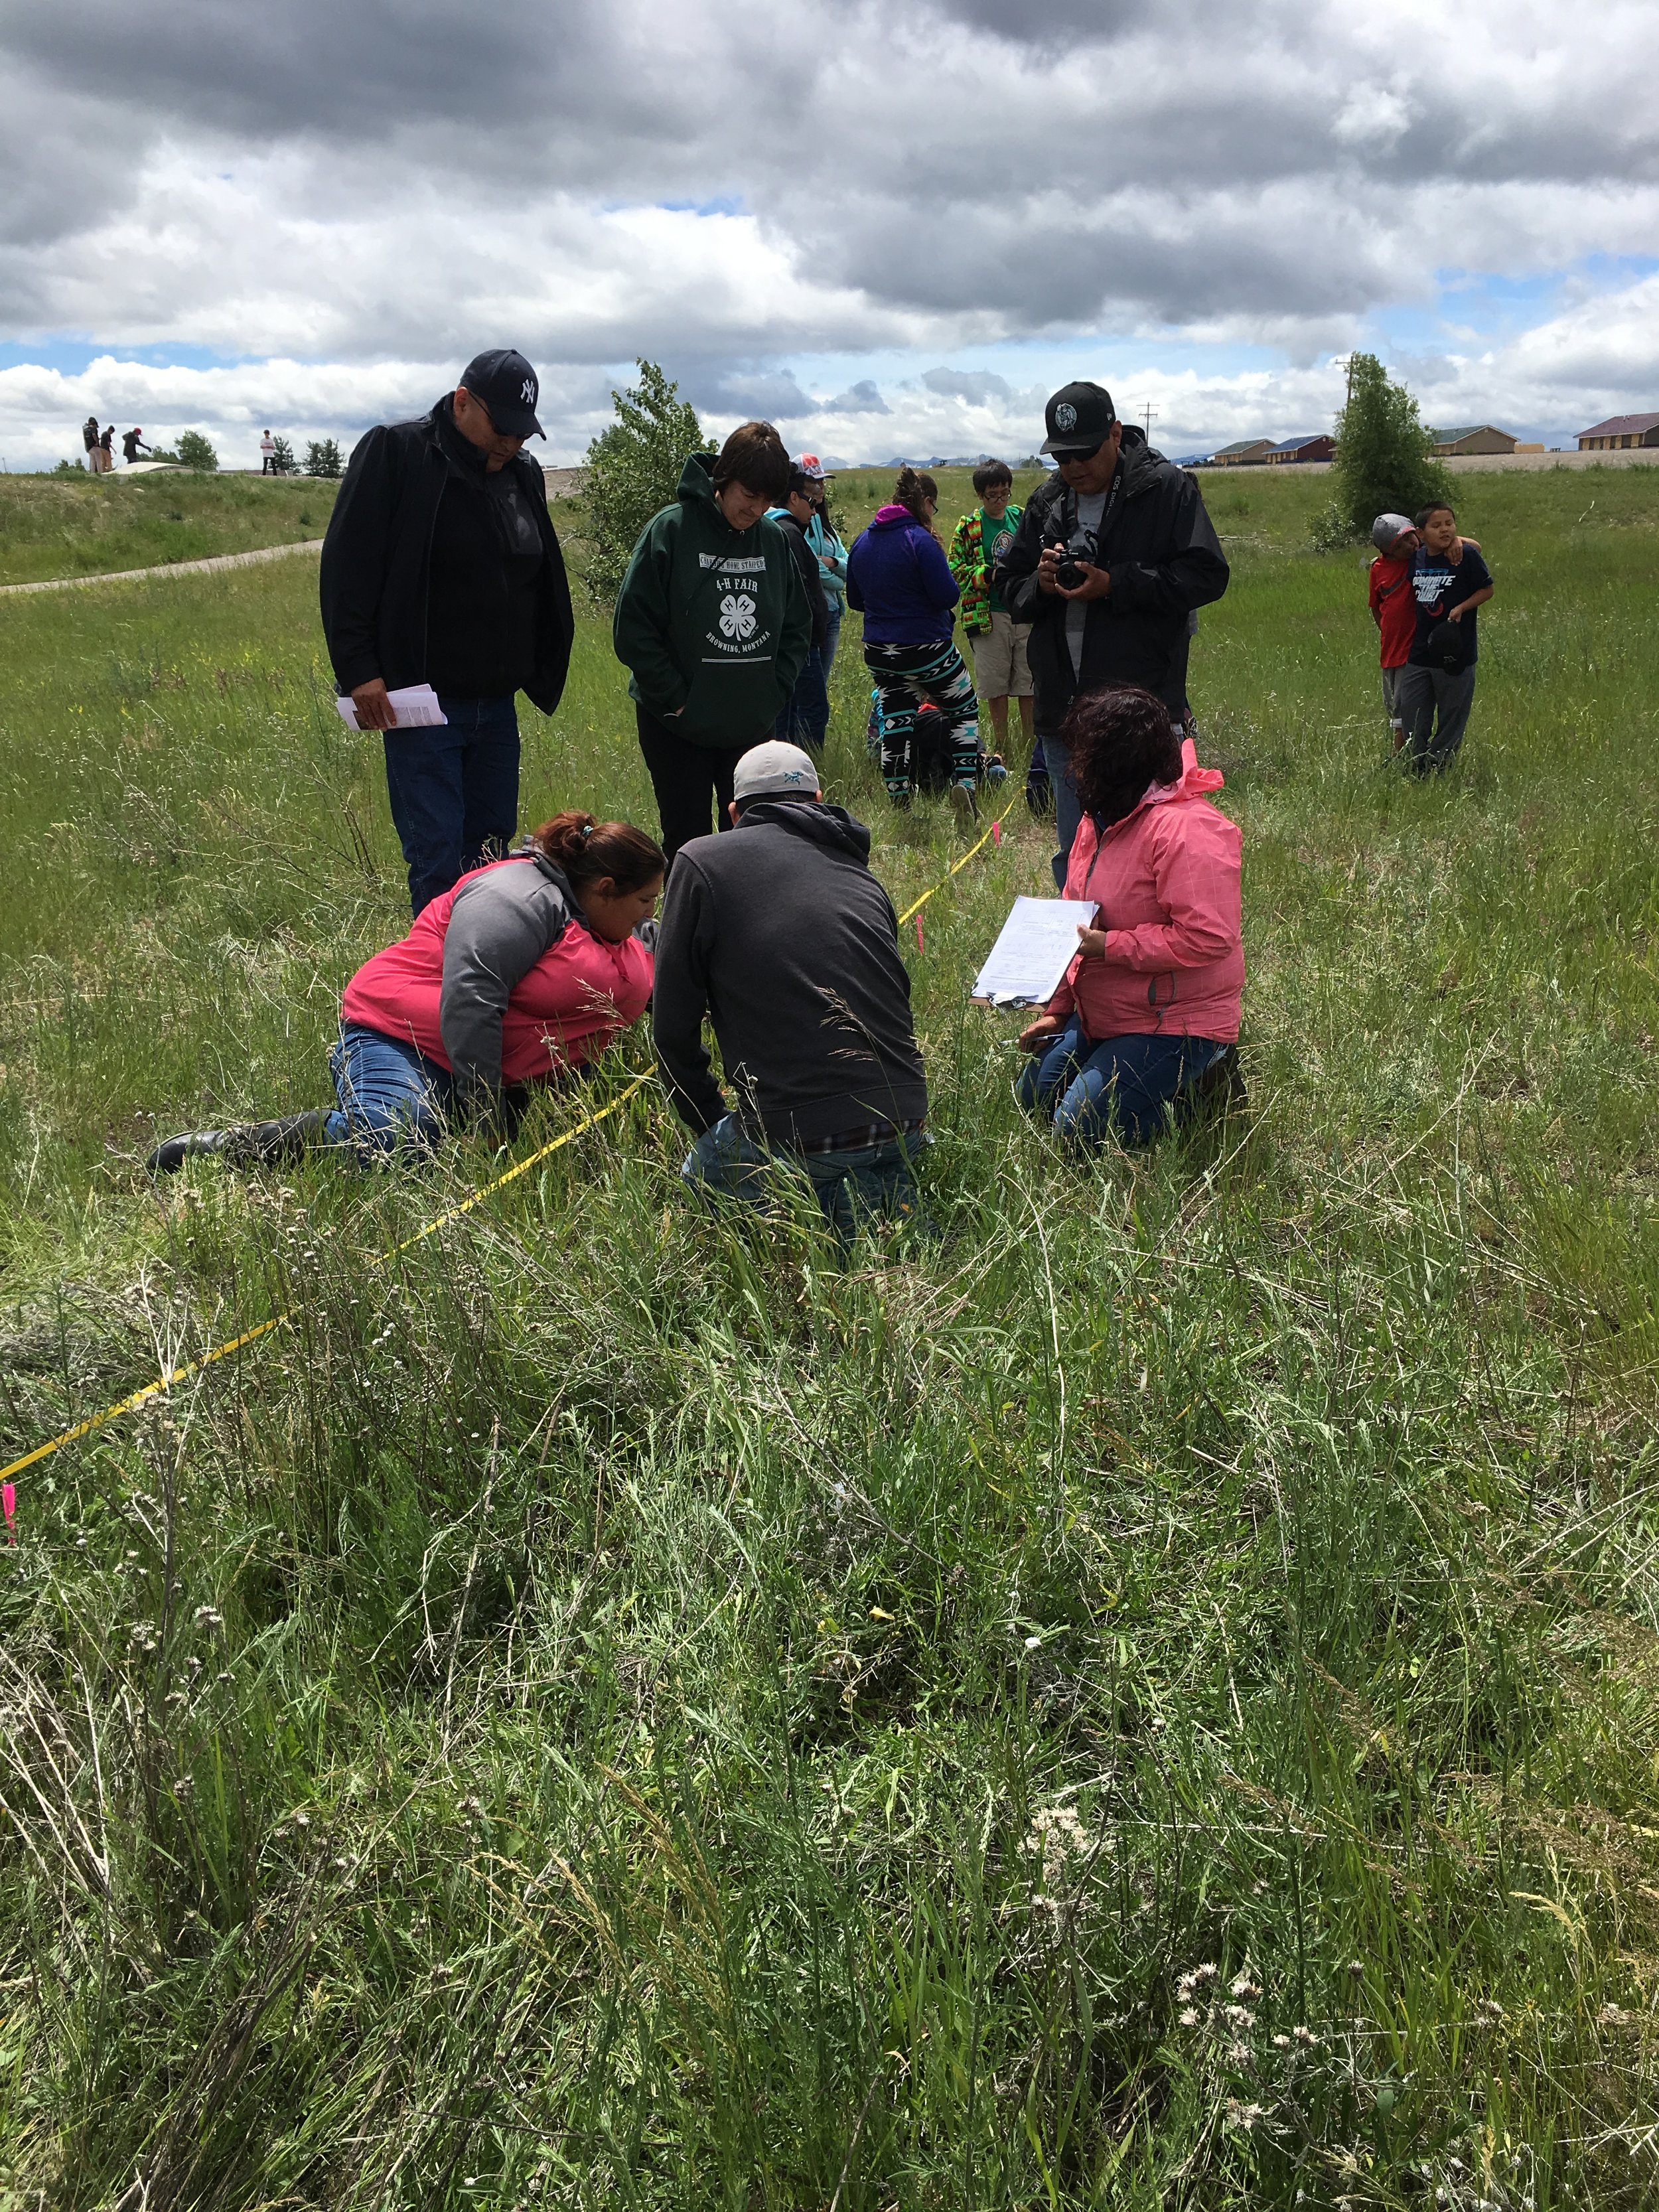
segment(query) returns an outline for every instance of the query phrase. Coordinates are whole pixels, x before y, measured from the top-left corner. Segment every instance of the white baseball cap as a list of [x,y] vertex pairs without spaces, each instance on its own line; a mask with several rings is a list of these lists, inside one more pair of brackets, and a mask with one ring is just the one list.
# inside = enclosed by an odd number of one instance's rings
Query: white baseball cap
[[751,749],[740,757],[734,771],[733,796],[738,802],[768,795],[811,797],[820,791],[820,769],[803,748],[774,738]]

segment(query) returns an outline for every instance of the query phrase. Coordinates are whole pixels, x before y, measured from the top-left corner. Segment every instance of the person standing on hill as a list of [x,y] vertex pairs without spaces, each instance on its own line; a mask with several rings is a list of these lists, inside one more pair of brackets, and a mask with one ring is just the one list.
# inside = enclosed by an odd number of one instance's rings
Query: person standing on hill
[[807,482],[807,495],[812,507],[812,517],[806,526],[807,543],[818,562],[828,607],[828,624],[825,641],[820,651],[826,688],[836,660],[846,601],[847,551],[830,518],[827,485],[830,480],[823,462],[815,454],[803,453],[797,464]]
[[1415,605],[1411,586],[1411,559],[1420,541],[1409,517],[1389,512],[1376,518],[1370,535],[1378,552],[1369,570],[1369,607],[1379,631],[1382,696],[1396,753],[1404,744],[1405,732],[1397,699],[1399,684],[1415,634]]
[[[555,711],[564,688],[574,629],[569,589],[539,465],[520,451],[530,434],[543,435],[536,414],[538,377],[522,354],[500,348],[480,354],[425,417],[369,430],[354,449],[324,538],[319,587],[323,625],[339,690],[353,700],[359,727],[383,732],[389,793],[416,915],[466,872],[507,849],[517,825],[520,746],[514,696],[521,689],[544,714]],[[440,726],[399,729],[387,691],[424,683],[434,689],[446,720]]]
[[83,425],[82,432],[86,459],[85,465],[90,472],[97,473],[100,465],[96,458],[99,447],[100,426],[97,416],[88,416]]
[[716,828],[725,829],[736,765],[743,753],[768,735],[793,690],[813,642],[813,616],[790,544],[767,510],[788,495],[791,464],[774,426],[752,421],[732,431],[718,454],[692,454],[684,464],[676,501],[651,520],[635,546],[616,602],[612,635],[617,658],[629,670],[640,746],[656,793],[665,853],[671,866],[682,846]]
[[1455,512],[1448,503],[1436,502],[1425,508],[1416,520],[1421,546],[1410,557],[1415,633],[1396,696],[1405,735],[1407,765],[1417,775],[1441,771],[1449,766],[1462,742],[1473,702],[1478,653],[1477,610],[1494,595],[1494,582],[1476,541],[1459,537]]
[[141,453],[149,450],[144,445],[141,428],[134,427],[123,435],[122,443],[125,461],[130,465],[139,459]]
[[276,441],[270,430],[267,428],[263,434],[259,446],[262,459],[261,474],[266,475],[277,473]]
[[112,472],[114,464],[112,452],[114,434],[113,424],[110,423],[102,429],[97,445],[97,464],[100,473]]
[[899,471],[893,501],[881,507],[848,554],[848,603],[864,616],[864,658],[878,690],[884,781],[895,806],[909,806],[915,781],[913,751],[918,709],[931,703],[945,717],[951,791],[970,796],[982,767],[974,683],[951,638],[959,588],[932,527],[938,504],[938,486],[932,477],[907,465]]
[[[948,561],[962,592],[961,610],[964,632],[971,642],[976,691],[990,714],[996,750],[1006,750],[1011,697],[1018,700],[1023,734],[1029,750],[1033,747],[1031,682],[1027,655],[1030,623],[1015,622],[1003,600],[994,573],[994,563],[1012,550],[1024,509],[1012,502],[1013,475],[1007,463],[993,459],[975,469],[971,483],[981,505],[957,523]],[[1027,781],[1027,801],[1038,808],[1047,804],[1047,772],[1040,754],[1033,754]]]
[[1197,608],[1218,599],[1227,588],[1229,569],[1194,479],[1151,447],[1139,427],[1120,422],[1109,392],[1090,381],[1064,386],[1047,403],[1044,452],[1055,456],[1055,477],[1031,495],[1011,550],[995,566],[1002,597],[1015,621],[1032,623],[1028,647],[1037,732],[1054,787],[1059,849],[1052,863],[1056,884],[1062,883],[1081,812],[1060,730],[1074,696],[1140,686],[1163,700],[1178,732],[1184,724],[1189,618]]

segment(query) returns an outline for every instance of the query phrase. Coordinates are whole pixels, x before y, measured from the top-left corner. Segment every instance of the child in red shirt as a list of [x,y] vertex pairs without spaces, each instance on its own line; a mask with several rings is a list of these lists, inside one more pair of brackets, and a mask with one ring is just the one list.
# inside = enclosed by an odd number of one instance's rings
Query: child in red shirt
[[1389,512],[1376,517],[1370,533],[1379,556],[1370,563],[1369,605],[1380,633],[1382,689],[1395,752],[1404,744],[1404,723],[1397,706],[1396,695],[1400,674],[1407,660],[1414,637],[1416,611],[1410,583],[1411,557],[1421,541],[1409,517]]

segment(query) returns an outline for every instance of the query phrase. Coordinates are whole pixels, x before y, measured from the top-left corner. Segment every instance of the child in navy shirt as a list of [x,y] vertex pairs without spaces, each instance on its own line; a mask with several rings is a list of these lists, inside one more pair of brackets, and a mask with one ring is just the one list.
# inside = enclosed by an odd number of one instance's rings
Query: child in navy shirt
[[1493,580],[1477,544],[1458,535],[1454,509],[1445,503],[1434,503],[1416,518],[1421,544],[1410,561],[1416,627],[1411,649],[1396,691],[1397,708],[1405,727],[1407,765],[1421,775],[1448,767],[1462,743],[1472,706],[1478,654],[1477,609],[1493,595]]

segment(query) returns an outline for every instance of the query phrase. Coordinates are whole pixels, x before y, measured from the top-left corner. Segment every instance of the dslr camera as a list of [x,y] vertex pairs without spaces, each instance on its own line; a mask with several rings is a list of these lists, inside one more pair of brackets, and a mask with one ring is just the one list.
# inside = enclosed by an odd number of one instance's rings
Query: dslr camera
[[1087,580],[1078,562],[1084,562],[1093,564],[1097,562],[1097,548],[1093,534],[1079,529],[1064,546],[1055,571],[1056,581],[1067,590],[1077,589]]

